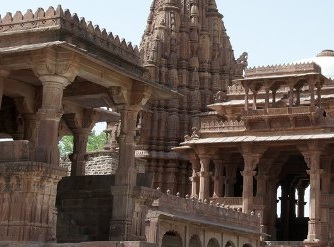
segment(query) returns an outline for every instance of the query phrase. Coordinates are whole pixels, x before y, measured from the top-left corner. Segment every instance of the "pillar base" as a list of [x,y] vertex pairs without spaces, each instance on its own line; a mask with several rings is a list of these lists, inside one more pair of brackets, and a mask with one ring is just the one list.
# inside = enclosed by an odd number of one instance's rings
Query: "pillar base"
[[326,242],[322,241],[321,241],[318,239],[313,239],[311,240],[307,239],[303,241],[304,246],[307,247],[321,247],[328,246],[328,244]]
[[30,241],[47,242],[56,240],[56,231],[57,211],[55,207],[55,203],[57,190],[57,183],[62,177],[66,175],[66,170],[57,166],[36,162],[28,161],[19,161],[15,162],[4,162],[0,163],[0,239],[3,241]]
[[109,236],[109,240],[114,241],[142,241],[146,239],[145,234],[145,222],[148,206],[152,205],[153,201],[161,196],[161,192],[153,189],[142,187],[120,186],[114,186],[110,189],[113,195],[113,214],[110,226]]

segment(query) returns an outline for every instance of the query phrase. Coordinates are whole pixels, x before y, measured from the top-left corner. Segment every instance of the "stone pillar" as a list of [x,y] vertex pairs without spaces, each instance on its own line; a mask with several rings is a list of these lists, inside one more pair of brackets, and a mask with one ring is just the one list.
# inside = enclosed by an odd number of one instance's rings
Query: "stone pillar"
[[190,161],[192,165],[192,176],[190,177],[191,185],[191,196],[192,198],[196,198],[198,197],[199,187],[199,178],[198,176],[199,172],[200,164],[198,159],[191,159]]
[[299,106],[300,104],[300,88],[297,88],[296,91],[296,105]]
[[253,209],[253,179],[256,173],[255,171],[254,171],[259,161],[259,157],[258,155],[254,155],[250,153],[243,153],[244,161],[244,169],[241,173],[243,177],[243,191],[242,195],[243,207],[243,212],[246,213],[250,213]]
[[305,241],[305,245],[311,245],[317,243],[321,241],[321,212],[320,205],[321,191],[320,187],[322,170],[320,168],[320,151],[315,143],[310,143],[309,146],[308,153],[302,153],[309,168],[308,173],[310,176],[310,208],[309,210],[310,212],[308,228],[308,235]]
[[73,141],[74,143],[73,148],[73,152],[70,156],[71,162],[72,162],[71,167],[71,176],[84,176],[85,174],[85,168],[86,160],[85,158],[88,139],[89,136],[91,132],[91,130],[86,128],[77,128],[79,129],[74,129],[72,130],[73,136]]
[[273,108],[276,107],[276,90],[273,90],[272,93],[272,106]]
[[249,103],[249,88],[247,87],[245,87],[245,111],[248,111]]
[[257,109],[257,92],[255,92],[257,91],[253,92],[253,102],[252,109],[255,110]]
[[267,86],[265,89],[265,110],[267,111],[269,107],[269,89]]
[[133,228],[133,215],[135,210],[136,202],[135,190],[136,188],[137,172],[135,166],[135,142],[134,138],[136,133],[136,125],[137,115],[140,109],[138,106],[121,105],[118,109],[121,116],[121,126],[119,138],[119,163],[115,178],[115,185],[111,189],[113,196],[113,207],[111,225],[110,224],[109,240],[114,241],[129,241],[136,240],[136,235]]
[[214,188],[213,197],[222,197],[223,187],[223,175],[222,177],[223,169],[223,162],[224,161],[215,159],[214,162],[215,167],[213,179],[214,181]]
[[293,90],[294,88],[291,84],[289,94],[289,107],[293,107]]
[[136,176],[137,174],[135,166],[135,142],[134,138],[136,134],[136,126],[137,116],[140,110],[140,106],[128,106],[124,105],[118,107],[121,117],[121,126],[119,138],[119,163],[118,168],[116,172],[116,180],[115,184],[117,185],[136,186]]
[[310,101],[310,106],[313,107],[315,106],[315,94],[314,90],[315,86],[312,81],[311,83],[310,81],[309,85]]
[[199,175],[200,179],[199,198],[200,200],[204,200],[209,198],[209,187],[210,181],[209,168],[210,160],[211,160],[210,156],[201,155],[200,157],[199,155],[200,161],[200,166],[201,164]]
[[317,104],[320,108],[321,104],[321,87],[320,83],[318,83],[316,84],[317,94]]
[[58,136],[58,130],[59,122],[61,118],[62,114],[62,104],[63,90],[70,82],[67,78],[57,75],[43,75],[39,77],[43,84],[43,94],[42,105],[37,114],[37,135],[35,147],[35,161],[41,162],[49,164],[58,165],[59,163]]

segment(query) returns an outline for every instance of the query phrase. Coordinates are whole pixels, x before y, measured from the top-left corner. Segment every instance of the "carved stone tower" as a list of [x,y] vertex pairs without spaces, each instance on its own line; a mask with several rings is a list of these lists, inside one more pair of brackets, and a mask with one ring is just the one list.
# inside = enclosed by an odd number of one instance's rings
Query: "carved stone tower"
[[139,137],[136,155],[148,159],[148,166],[147,171],[154,174],[154,186],[159,187],[164,190],[168,189],[172,192],[189,193],[189,174],[187,161],[177,154],[169,150],[183,141],[183,137],[199,126],[198,115],[207,110],[206,106],[214,102],[214,96],[219,92],[224,92],[234,79],[242,76],[243,70],[247,64],[247,56],[246,52],[240,59],[236,60],[234,56],[233,50],[222,20],[223,16],[218,11],[215,0],[154,0],[151,7],[146,29],[141,42],[141,50],[144,66],[148,69],[153,80],[180,93],[179,99],[149,102],[148,107],[141,113],[137,130]]

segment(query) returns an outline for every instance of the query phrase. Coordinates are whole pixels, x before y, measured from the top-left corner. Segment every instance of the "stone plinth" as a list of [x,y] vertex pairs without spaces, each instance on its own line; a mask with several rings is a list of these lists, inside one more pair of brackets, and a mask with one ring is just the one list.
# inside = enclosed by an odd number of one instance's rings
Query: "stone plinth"
[[[55,240],[55,231],[57,216],[57,211],[55,207],[56,194],[57,190],[57,183],[66,173],[65,169],[56,166],[52,166],[47,164],[29,161],[22,161],[8,162],[2,161],[0,164],[0,239],[4,241],[36,241],[43,242]],[[19,160],[21,155],[17,154],[12,160]],[[7,155],[0,146],[1,154]],[[16,144],[9,143],[13,148]]]

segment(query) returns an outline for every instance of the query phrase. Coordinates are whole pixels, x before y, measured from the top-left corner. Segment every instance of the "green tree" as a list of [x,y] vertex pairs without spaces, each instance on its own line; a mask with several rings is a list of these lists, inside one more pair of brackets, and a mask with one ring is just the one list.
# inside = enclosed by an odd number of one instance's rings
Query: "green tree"
[[[99,133],[99,134],[94,131],[92,131],[88,138],[87,147],[87,152],[92,152],[99,151],[103,150],[105,143],[106,138],[106,134],[103,132]],[[60,155],[63,157],[72,153],[73,153],[73,136],[68,135],[63,137],[59,143],[59,145]]]
[[98,134],[94,131],[93,131],[89,137],[88,139],[87,148],[87,152],[92,152],[99,151],[103,150],[106,140],[106,136],[105,132],[102,132]]

